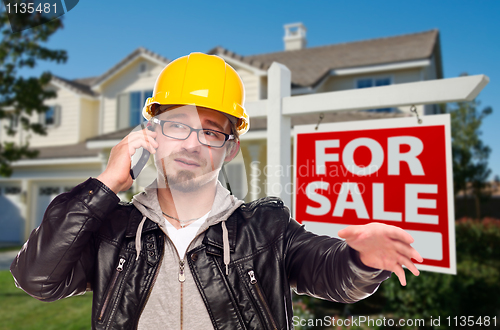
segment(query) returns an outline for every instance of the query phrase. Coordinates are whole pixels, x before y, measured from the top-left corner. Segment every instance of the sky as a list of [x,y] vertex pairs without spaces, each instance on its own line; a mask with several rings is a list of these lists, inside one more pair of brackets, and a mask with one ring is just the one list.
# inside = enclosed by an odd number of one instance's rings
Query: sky
[[218,45],[242,55],[258,54],[283,50],[284,24],[301,22],[307,27],[307,46],[311,47],[419,32],[439,28],[445,78],[457,77],[466,71],[469,75],[484,74],[490,78],[490,82],[478,96],[482,108],[488,106],[493,107],[493,113],[484,120],[482,127],[482,140],[493,149],[488,163],[493,175],[500,175],[500,148],[496,143],[500,137],[500,95],[499,91],[500,83],[500,24],[498,17],[500,10],[500,1],[491,0],[475,1],[456,0],[410,1],[377,0],[373,1],[271,1],[173,1],[83,0],[63,17],[64,29],[55,33],[47,43],[50,48],[67,50],[69,58],[65,64],[40,63],[32,72],[36,74],[48,69],[56,75],[69,79],[89,77],[102,74],[137,48],[142,46],[171,60],[194,51],[206,52]]

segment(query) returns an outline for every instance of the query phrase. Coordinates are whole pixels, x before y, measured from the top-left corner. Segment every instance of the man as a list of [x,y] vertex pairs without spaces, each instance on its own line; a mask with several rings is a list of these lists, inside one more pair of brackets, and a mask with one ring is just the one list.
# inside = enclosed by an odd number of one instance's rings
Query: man
[[[159,75],[152,98],[147,100],[143,112],[152,128],[131,133],[112,149],[106,170],[95,179],[91,178],[67,193],[60,195],[49,205],[41,225],[33,233],[10,267],[17,285],[37,299],[51,301],[93,290],[92,327],[98,329],[291,329],[292,325],[291,286],[298,292],[330,300],[351,303],[370,295],[393,270],[405,286],[404,264],[417,276],[418,271],[410,259],[422,260],[420,256],[410,245],[412,238],[401,229],[381,224],[348,227],[339,233],[346,241],[309,233],[294,220],[280,199],[269,197],[246,204],[234,197],[216,180],[223,163],[232,160],[239,150],[239,136],[248,130],[248,117],[243,107],[244,89],[238,74],[219,57],[193,53],[169,64]],[[158,178],[130,203],[120,203],[116,193],[129,189],[133,182],[130,175],[131,157],[140,146],[153,154]]]

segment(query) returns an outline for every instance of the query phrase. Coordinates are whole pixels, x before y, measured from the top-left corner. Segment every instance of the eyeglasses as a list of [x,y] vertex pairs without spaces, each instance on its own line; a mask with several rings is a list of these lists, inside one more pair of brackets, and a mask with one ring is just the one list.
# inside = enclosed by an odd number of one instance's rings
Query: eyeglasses
[[181,140],[186,140],[190,135],[193,131],[197,133],[198,141],[203,145],[215,148],[220,148],[225,145],[226,141],[230,140],[235,139],[234,135],[230,135],[216,130],[208,129],[200,128],[202,129],[195,129],[185,124],[178,122],[174,121],[170,121],[160,120],[156,118],[153,118],[153,122],[161,126],[163,135],[174,139]]

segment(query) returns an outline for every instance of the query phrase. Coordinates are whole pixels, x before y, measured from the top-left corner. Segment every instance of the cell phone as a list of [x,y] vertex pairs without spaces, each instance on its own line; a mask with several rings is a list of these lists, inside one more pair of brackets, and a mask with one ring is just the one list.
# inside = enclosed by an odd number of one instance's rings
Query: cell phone
[[[133,180],[137,178],[149,159],[150,155],[150,152],[146,149],[142,148],[142,153],[138,161],[135,165],[133,165],[130,171],[130,174]],[[153,126],[149,125],[148,127],[147,125],[147,129],[151,131],[155,131],[154,130]],[[141,124],[142,127],[144,128],[144,124]]]

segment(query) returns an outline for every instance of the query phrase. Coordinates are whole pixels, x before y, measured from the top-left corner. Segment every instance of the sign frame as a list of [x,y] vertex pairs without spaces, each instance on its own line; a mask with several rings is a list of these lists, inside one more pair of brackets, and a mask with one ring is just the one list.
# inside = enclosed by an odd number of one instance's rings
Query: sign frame
[[[456,275],[456,253],[454,200],[453,181],[453,175],[451,143],[451,126],[449,114],[424,116],[420,125],[415,117],[380,119],[331,123],[323,123],[319,125],[296,125],[293,130],[294,144],[293,167],[293,185],[294,189],[293,198],[293,217],[296,218],[297,197],[297,142],[300,137],[300,134],[355,131],[413,127],[440,126],[444,126],[445,140],[446,178],[448,214],[448,245],[450,262],[449,267],[442,267],[415,263],[416,267],[420,270]],[[338,237],[336,233],[341,229],[340,226],[347,227],[349,224],[339,224],[336,230],[325,233],[321,233],[311,230],[314,233]],[[307,228],[307,223],[314,223],[303,219]],[[377,222],[375,219],[369,222]],[[397,226],[398,222],[393,224]]]

